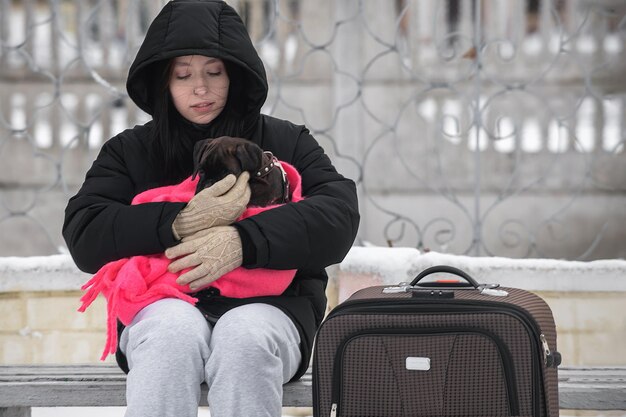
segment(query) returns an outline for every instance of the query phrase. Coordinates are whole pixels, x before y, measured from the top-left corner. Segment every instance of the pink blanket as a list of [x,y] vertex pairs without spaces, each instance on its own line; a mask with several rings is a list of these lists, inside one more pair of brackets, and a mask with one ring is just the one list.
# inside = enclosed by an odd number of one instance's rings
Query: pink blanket
[[[82,304],[78,311],[83,312],[89,307],[99,294],[103,294],[107,300],[107,339],[101,360],[114,353],[117,347],[117,320],[121,321],[124,325],[128,325],[140,310],[151,303],[164,298],[178,298],[193,304],[199,300],[188,294],[191,292],[188,286],[182,286],[176,283],[177,277],[189,269],[174,274],[166,270],[171,261],[162,254],[125,258],[111,262],[103,266],[82,288],[85,292],[81,298]],[[239,267],[210,284],[219,290],[222,296],[240,298],[279,295],[289,286],[295,274],[295,270],[246,269]],[[190,176],[180,184],[147,190],[137,195],[130,204],[138,204],[152,202],[187,202],[193,197],[198,179],[192,180]],[[286,172],[292,193],[291,201],[296,202],[302,200],[300,176],[295,168],[284,162],[280,162]],[[252,216],[277,205],[264,207],[248,207],[239,220]]]

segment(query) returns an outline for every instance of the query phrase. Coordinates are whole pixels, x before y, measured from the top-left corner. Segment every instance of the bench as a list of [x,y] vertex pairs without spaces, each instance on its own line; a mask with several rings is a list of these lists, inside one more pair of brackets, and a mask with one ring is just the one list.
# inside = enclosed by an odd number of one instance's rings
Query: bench
[[[30,416],[31,407],[80,406],[125,406],[125,375],[116,366],[112,365],[21,365],[0,366],[0,417],[23,417]],[[559,369],[559,392],[560,408],[565,409],[594,410],[626,410],[626,367],[564,367]],[[284,407],[312,407],[312,382],[310,369],[300,380],[285,385],[283,403]],[[206,386],[203,386],[202,405],[206,405]]]

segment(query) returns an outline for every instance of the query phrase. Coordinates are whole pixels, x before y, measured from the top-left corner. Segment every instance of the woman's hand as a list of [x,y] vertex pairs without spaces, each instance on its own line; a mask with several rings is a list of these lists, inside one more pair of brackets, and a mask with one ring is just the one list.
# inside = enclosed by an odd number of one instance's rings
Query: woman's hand
[[196,267],[181,275],[176,282],[180,285],[188,285],[193,292],[208,285],[222,276],[242,265],[242,244],[238,231],[232,226],[219,226],[201,231],[185,239],[179,245],[169,248],[165,252],[166,257],[170,259],[181,258],[172,262],[167,269],[174,274],[186,268]]
[[228,175],[223,179],[195,195],[179,213],[172,224],[172,231],[178,240],[192,235],[201,230],[216,226],[230,225],[243,213],[250,199],[251,192],[248,184],[249,178],[249,172],[244,172],[237,178],[233,175]]

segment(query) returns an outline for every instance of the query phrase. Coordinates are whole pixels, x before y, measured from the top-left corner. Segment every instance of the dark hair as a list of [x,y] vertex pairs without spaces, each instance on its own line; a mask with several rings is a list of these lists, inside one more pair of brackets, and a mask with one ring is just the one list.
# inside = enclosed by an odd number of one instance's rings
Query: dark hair
[[153,105],[153,122],[152,131],[153,145],[151,149],[153,162],[158,165],[166,180],[173,183],[177,182],[190,175],[193,169],[193,148],[196,141],[203,139],[224,136],[244,137],[249,138],[254,126],[250,120],[257,120],[246,116],[245,88],[246,80],[240,67],[227,61],[224,62],[230,81],[228,97],[225,107],[219,115],[207,125],[197,125],[185,119],[176,109],[169,91],[169,81],[174,59],[156,62],[148,73],[154,74],[148,85],[155,86],[149,94]]

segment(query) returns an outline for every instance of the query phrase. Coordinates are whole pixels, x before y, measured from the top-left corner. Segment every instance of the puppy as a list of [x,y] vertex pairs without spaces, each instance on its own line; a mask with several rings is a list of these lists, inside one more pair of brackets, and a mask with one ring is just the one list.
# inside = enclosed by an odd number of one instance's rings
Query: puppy
[[289,185],[285,172],[279,162],[270,151],[264,151],[257,145],[247,139],[225,136],[213,139],[205,139],[195,143],[193,156],[194,162],[194,171],[193,178],[199,176],[196,193],[212,185],[230,174],[237,176],[247,170],[250,174],[251,199],[248,205],[261,207],[276,204],[286,203],[290,200]]

